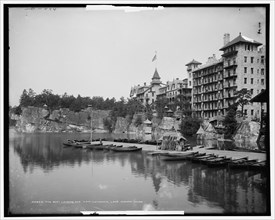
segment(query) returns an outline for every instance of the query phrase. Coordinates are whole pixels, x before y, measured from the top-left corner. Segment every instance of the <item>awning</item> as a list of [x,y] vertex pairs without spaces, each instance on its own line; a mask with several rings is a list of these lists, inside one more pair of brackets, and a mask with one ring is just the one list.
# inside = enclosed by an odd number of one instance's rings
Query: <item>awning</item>
[[261,103],[270,101],[269,100],[269,95],[266,90],[262,90],[262,92],[257,95],[250,100],[250,102],[259,102]]

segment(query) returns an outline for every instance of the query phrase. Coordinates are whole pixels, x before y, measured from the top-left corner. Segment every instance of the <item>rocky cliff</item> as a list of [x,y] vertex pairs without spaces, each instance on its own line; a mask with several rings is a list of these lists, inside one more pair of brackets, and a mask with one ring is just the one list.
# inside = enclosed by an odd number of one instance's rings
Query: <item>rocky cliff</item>
[[16,115],[11,115],[11,119],[16,120],[16,130],[20,132],[75,132],[73,131],[82,132],[89,132],[93,129],[101,132],[105,132],[103,121],[104,118],[108,117],[110,111],[104,111],[92,110],[90,107],[80,112],[73,112],[68,109],[62,109],[50,111],[44,108],[34,107],[30,106],[22,109],[22,113],[20,116]]
[[[20,132],[25,132],[29,133],[36,132],[86,132],[107,133],[108,131],[104,126],[104,119],[109,118],[110,111],[98,110],[94,110],[90,108],[85,109],[80,112],[73,112],[68,109],[62,109],[50,111],[48,109],[30,106],[26,108],[22,108],[22,113],[20,116],[16,115],[10,115],[10,119],[16,120],[16,125],[15,129]],[[113,132],[114,134],[124,133],[135,134],[136,137],[140,139],[145,136],[146,125],[143,123],[146,119],[145,114],[135,114],[133,118],[125,117],[127,118],[119,117],[117,118],[115,128]],[[158,140],[165,131],[176,129],[178,131],[180,121],[169,117],[164,117],[162,120],[155,117],[153,117],[149,126],[151,127],[152,134],[146,135]],[[136,123],[138,119],[141,119],[139,123]]]

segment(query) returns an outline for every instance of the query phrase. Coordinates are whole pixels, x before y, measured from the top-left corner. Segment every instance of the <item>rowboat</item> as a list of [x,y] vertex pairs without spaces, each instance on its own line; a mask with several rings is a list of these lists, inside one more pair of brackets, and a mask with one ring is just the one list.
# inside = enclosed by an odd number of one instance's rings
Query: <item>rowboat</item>
[[111,148],[112,151],[119,152],[126,152],[141,151],[142,149],[142,147],[130,146],[128,147],[123,147],[115,148]]
[[258,160],[244,160],[246,161],[233,162],[229,162],[228,165],[230,169],[235,169],[246,168],[248,169],[252,165],[258,162],[256,161]]
[[161,156],[176,157],[189,156],[199,153],[197,152],[173,152],[175,151],[171,152],[172,151],[168,152],[165,154],[161,154]]
[[83,140],[76,140],[78,139],[72,141],[85,144],[92,142],[91,141],[82,139]]
[[246,161],[248,160],[248,157],[242,157],[244,158],[240,158],[229,161],[233,163],[239,162]]
[[186,158],[188,160],[192,160],[193,158],[197,158],[203,156],[207,155],[205,154],[207,153],[199,153],[195,155],[191,155]]
[[115,148],[120,148],[124,146],[120,145],[116,145],[110,144],[112,145],[105,145],[105,149],[103,150],[111,150]]
[[63,143],[64,147],[71,147],[72,145],[72,143],[66,142]]
[[266,168],[266,161],[259,161],[261,162],[257,162],[253,164],[251,164],[249,168],[253,170],[261,170]]
[[89,143],[91,144],[82,145],[82,148],[89,149],[95,149],[93,148],[103,145],[100,143],[92,143],[94,144]]
[[213,158],[214,154],[208,154],[208,155],[197,157],[195,157],[191,158],[191,161],[194,162],[200,162],[200,160],[208,158],[211,158],[209,157]]
[[108,148],[115,146],[113,145],[106,145],[96,144],[94,145],[90,145],[88,148],[88,149],[93,150],[101,150],[110,149]]
[[154,151],[152,152],[148,152],[147,154],[151,156],[167,155],[170,153],[166,151]]
[[92,142],[85,140],[69,140],[71,139],[67,140],[67,142],[63,142],[63,145],[67,147],[71,147],[72,146],[76,147],[80,147],[84,145],[85,144],[89,144]]
[[199,152],[189,152],[191,153],[183,154],[169,155],[165,155],[160,159],[167,161],[178,161],[187,160],[187,158],[193,155],[199,154],[197,153]]
[[218,159],[214,159],[207,162],[207,166],[210,167],[226,167],[229,161],[231,161],[231,158],[220,158],[222,159],[216,158]]
[[[85,145],[85,144],[77,142],[70,142],[66,143],[63,143],[63,145],[66,145],[64,146],[69,147],[69,146],[72,147],[80,148],[84,147],[82,146]],[[89,143],[90,145],[90,142]]]
[[208,160],[209,161],[215,160],[219,158],[224,159],[224,157],[219,157],[215,155],[208,157],[200,160],[200,163],[205,164],[207,164]]

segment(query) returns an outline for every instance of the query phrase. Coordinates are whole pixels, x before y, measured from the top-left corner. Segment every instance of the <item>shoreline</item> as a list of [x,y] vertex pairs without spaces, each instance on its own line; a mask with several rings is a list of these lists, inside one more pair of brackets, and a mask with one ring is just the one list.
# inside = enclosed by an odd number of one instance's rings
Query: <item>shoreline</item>
[[202,145],[193,147],[193,150],[183,151],[158,150],[159,145],[151,145],[135,143],[114,142],[112,141],[104,141],[101,143],[106,144],[123,145],[123,147],[133,146],[134,145],[142,148],[143,151],[151,151],[160,152],[175,153],[175,152],[184,154],[187,152],[196,152],[210,154],[215,154],[221,157],[222,156],[226,156],[227,158],[231,157],[233,159],[237,159],[245,157],[248,157],[249,160],[256,159],[259,161],[263,161],[267,159],[266,153],[245,152],[237,151],[219,150],[215,150],[204,148],[198,148]]

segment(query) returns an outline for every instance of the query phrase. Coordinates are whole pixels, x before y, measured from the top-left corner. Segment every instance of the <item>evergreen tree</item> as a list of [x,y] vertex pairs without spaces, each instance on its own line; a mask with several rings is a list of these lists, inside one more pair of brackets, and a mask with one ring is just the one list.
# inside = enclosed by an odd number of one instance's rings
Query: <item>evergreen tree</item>
[[224,137],[227,138],[232,138],[232,137],[235,132],[237,127],[236,114],[236,106],[234,105],[230,107],[225,117],[224,122],[225,130]]
[[241,91],[237,91],[234,93],[236,100],[236,104],[241,107],[241,112],[240,110],[241,116],[244,116],[244,106],[248,104],[249,104],[250,98],[251,100],[251,95],[250,91],[249,91],[245,88],[243,89],[239,90]]

